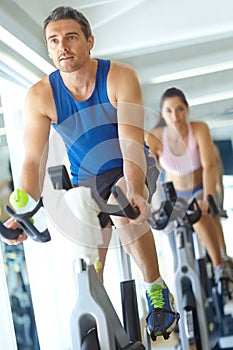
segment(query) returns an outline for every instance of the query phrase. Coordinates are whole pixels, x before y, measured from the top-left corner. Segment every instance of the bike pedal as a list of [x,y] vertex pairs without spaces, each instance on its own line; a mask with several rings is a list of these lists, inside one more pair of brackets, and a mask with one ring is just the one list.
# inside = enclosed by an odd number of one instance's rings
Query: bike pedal
[[232,291],[230,291],[230,286],[231,282],[229,280],[225,279],[221,279],[218,283],[218,284],[217,288],[219,295],[221,295],[228,298],[230,300],[232,300]]
[[178,326],[178,322],[180,318],[180,314],[178,312],[174,312],[175,318],[175,320],[172,327],[170,327],[169,331],[165,330],[162,331],[158,334],[154,333],[156,332],[150,331],[148,327],[146,327],[147,332],[150,337],[152,341],[156,341],[156,340],[158,336],[161,336],[165,339],[163,340],[168,340],[170,336],[170,335]]
[[157,334],[153,332],[149,333],[148,333],[152,341],[156,341],[156,340],[158,336],[161,336],[165,339],[163,340],[168,340],[170,336],[171,333],[169,333],[165,331],[161,334],[157,335],[155,335]]
[[170,336],[171,333],[165,332],[164,331],[162,335],[163,335],[164,340],[168,340]]

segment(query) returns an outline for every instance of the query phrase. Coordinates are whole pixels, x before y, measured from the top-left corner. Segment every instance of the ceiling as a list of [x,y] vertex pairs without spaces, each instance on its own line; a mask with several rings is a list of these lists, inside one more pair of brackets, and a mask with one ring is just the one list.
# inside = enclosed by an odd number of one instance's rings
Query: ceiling
[[[145,104],[152,112],[153,116],[148,119],[147,126],[152,128],[156,123],[156,116],[159,110],[159,99],[166,88],[173,86],[183,89],[191,106],[190,119],[206,120],[211,128],[215,128],[215,134],[222,133],[221,128],[226,127],[228,131],[222,131],[232,135],[233,127],[233,0],[175,0],[72,0],[68,1],[44,0],[37,1],[27,0],[1,0],[0,9],[0,22],[2,26],[32,49],[49,63],[49,61],[42,37],[42,22],[54,7],[61,5],[70,5],[82,11],[90,21],[95,39],[95,46],[92,53],[93,57],[109,58],[129,63],[135,67],[141,80]],[[0,69],[7,68],[8,64],[8,57],[13,55],[21,65],[26,65],[30,73],[37,77],[41,77],[52,68],[47,64],[46,69],[27,56],[22,58],[22,52],[17,53],[13,50],[14,46],[13,42],[4,40],[4,34],[0,41]],[[27,80],[27,73],[21,73],[22,79]]]

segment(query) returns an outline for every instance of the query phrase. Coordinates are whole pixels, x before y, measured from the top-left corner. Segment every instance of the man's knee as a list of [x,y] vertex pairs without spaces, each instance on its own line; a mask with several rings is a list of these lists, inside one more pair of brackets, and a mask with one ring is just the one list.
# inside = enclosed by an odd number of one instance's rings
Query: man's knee
[[147,222],[140,224],[139,225],[129,222],[128,223],[120,227],[117,227],[116,230],[119,236],[122,243],[123,244],[130,244],[134,242],[139,240],[146,234],[147,234],[150,229],[150,228]]

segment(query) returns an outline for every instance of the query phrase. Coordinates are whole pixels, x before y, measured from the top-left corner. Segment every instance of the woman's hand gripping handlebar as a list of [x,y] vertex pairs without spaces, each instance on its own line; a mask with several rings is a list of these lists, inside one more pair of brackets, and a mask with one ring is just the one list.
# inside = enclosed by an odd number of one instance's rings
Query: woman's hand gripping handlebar
[[[172,182],[166,182],[162,184],[166,200],[162,203],[160,209],[157,211],[161,213],[161,217],[157,222],[156,218],[157,212],[154,212],[152,215],[155,221],[155,225],[152,221],[152,228],[154,224],[156,229],[164,229],[167,225],[169,220],[172,221],[176,221],[183,224],[188,223],[192,225],[198,221],[202,215],[202,211],[195,197],[187,206],[187,202],[182,198],[177,197],[176,191]],[[212,216],[216,216],[219,212],[215,202],[213,196],[209,195],[208,194],[207,199],[209,207],[208,211]]]

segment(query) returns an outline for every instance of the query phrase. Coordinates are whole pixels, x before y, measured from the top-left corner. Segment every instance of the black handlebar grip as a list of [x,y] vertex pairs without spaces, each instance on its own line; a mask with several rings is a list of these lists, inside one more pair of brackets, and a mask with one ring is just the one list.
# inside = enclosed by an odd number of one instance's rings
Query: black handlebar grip
[[191,225],[192,225],[199,221],[202,215],[202,212],[198,203],[195,197],[189,205],[188,210],[186,214],[188,221]]
[[162,187],[164,191],[165,196],[167,201],[172,201],[170,202],[175,203],[177,199],[177,197],[176,190],[175,190],[173,182],[169,181],[171,182],[166,182],[162,183]]
[[13,229],[7,228],[0,220],[0,236],[6,239],[10,240],[17,239],[19,235],[23,232],[23,230],[18,228],[17,229]]
[[160,216],[158,220],[156,217],[157,212],[153,212],[151,218],[150,218],[147,220],[152,229],[159,230],[163,230],[167,226],[169,219],[168,214],[167,216],[166,212],[162,211],[160,214]]
[[34,241],[39,242],[47,242],[51,240],[51,237],[49,232],[47,228],[42,232],[40,232],[32,223],[30,219],[34,216],[33,215],[43,206],[43,202],[41,197],[35,208],[31,211],[27,213],[21,214],[17,214],[8,206],[5,207],[6,212],[18,222],[22,228],[24,232],[34,240]]
[[[140,213],[138,208],[137,207],[133,207],[129,202],[127,198],[119,186],[115,186],[112,188],[112,192],[117,201],[120,208],[121,213],[123,213],[119,216],[124,216],[129,218],[132,219],[136,219],[139,215]],[[112,215],[118,215],[119,213],[120,212],[116,213]]]
[[219,210],[218,209],[215,201],[212,195],[208,194],[210,195],[207,195],[207,198],[209,205],[210,212],[213,217],[215,217],[219,214]]
[[160,230],[164,230],[167,225],[171,216],[173,211],[173,207],[171,204],[170,200],[165,200],[167,201],[162,202],[159,209],[153,212],[151,218],[147,220],[150,225],[153,229]]

